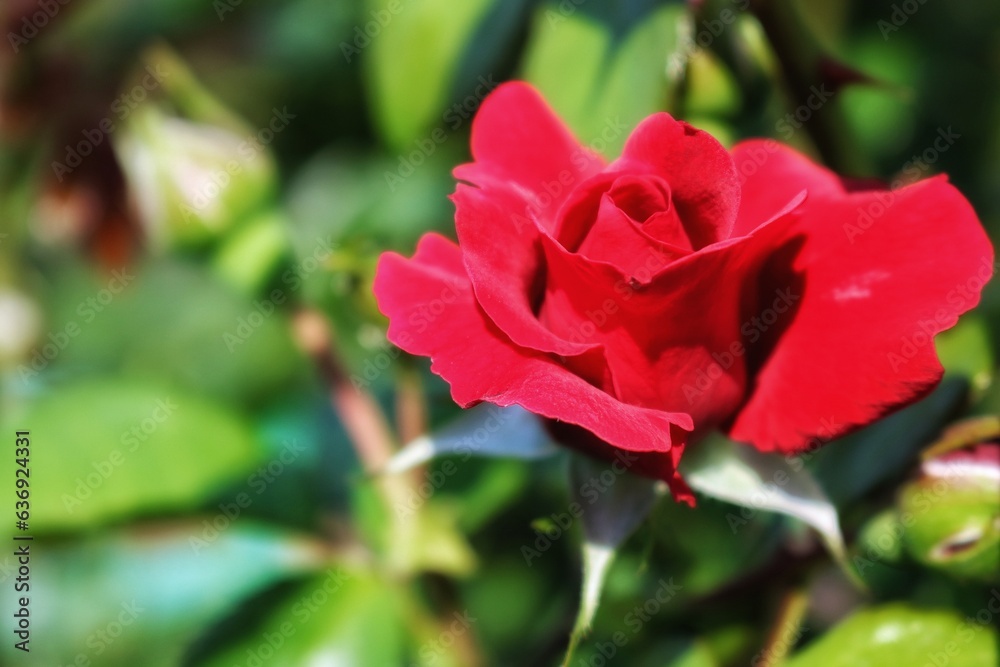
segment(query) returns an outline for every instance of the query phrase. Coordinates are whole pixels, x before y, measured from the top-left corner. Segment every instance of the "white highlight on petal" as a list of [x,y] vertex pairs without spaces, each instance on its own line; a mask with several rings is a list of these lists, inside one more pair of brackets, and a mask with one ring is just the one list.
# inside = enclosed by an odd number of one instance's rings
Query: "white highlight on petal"
[[854,285],[852,285],[846,288],[834,290],[834,299],[839,302],[843,302],[853,300],[857,300],[869,298],[871,295],[871,290],[867,288]]
[[874,269],[854,278],[852,281],[840,287],[834,289],[833,294],[834,301],[841,302],[866,299],[872,296],[872,286],[889,278],[890,274],[885,271]]

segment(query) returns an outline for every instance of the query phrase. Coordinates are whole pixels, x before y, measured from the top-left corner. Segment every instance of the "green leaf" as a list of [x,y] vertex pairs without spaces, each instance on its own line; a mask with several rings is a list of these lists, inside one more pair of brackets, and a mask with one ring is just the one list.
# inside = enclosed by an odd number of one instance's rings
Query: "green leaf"
[[[483,647],[496,647],[508,655],[513,651],[522,654],[552,643],[553,631],[565,633],[565,615],[572,610],[560,577],[552,575],[562,570],[558,563],[552,562],[555,570],[535,562],[526,568],[524,559],[515,546],[505,552],[501,549],[483,555],[485,562],[481,575],[459,582],[462,599],[474,616],[479,619],[476,635]],[[517,664],[521,662],[494,655],[495,664]]]
[[[593,643],[604,645],[600,647],[593,645],[581,646],[573,665],[627,665],[631,667],[722,667],[723,663],[715,657],[712,651],[703,639],[697,640],[677,637],[665,638],[657,638],[654,644],[638,647],[632,646],[632,642],[638,643],[637,637],[621,648],[615,647],[615,652],[610,659],[606,657],[614,643],[608,640]],[[733,665],[739,664],[734,661]]]
[[[228,527],[197,553],[190,544],[191,536],[200,535],[204,526],[194,521],[179,523],[156,523],[71,542],[37,540],[31,543],[31,606],[32,632],[30,664],[67,665],[142,665],[146,667],[176,667],[189,641],[241,599],[284,577],[322,569],[327,560],[325,549],[316,542],[276,530],[242,522]],[[23,655],[6,640],[0,648],[0,658],[7,664],[24,664]],[[0,603],[5,618],[12,618],[15,597],[8,594]]]
[[403,622],[407,601],[396,583],[364,569],[341,565],[302,583],[256,627],[244,637],[201,663],[205,667],[230,667],[236,664],[247,664],[250,655],[269,665],[294,667],[302,665],[350,665],[354,667],[379,667],[404,664],[407,635]]
[[80,368],[166,379],[185,390],[238,401],[259,399],[274,395],[306,367],[305,359],[293,342],[285,309],[299,296],[294,280],[280,282],[280,304],[270,292],[266,298],[253,299],[234,290],[204,268],[182,262],[154,261],[126,271],[126,286],[113,294],[106,289],[108,281],[75,269],[59,273],[54,286],[57,301],[50,316],[53,322],[75,323],[80,331],[59,354],[48,369],[75,372]]
[[998,635],[995,629],[951,610],[921,609],[902,604],[891,604],[859,611],[793,656],[786,667],[880,667],[892,665],[947,665],[951,667],[979,667],[998,664]]
[[367,547],[377,554],[386,569],[398,575],[409,575],[431,572],[459,577],[467,575],[476,568],[476,556],[459,528],[459,512],[455,498],[436,499],[436,491],[458,470],[454,462],[446,461],[441,468],[430,473],[419,483],[411,476],[385,476],[365,479],[355,486],[352,498],[355,524],[364,536]]
[[713,52],[706,50],[698,50],[692,54],[688,62],[688,89],[685,101],[685,117],[703,115],[713,117],[724,116],[729,117],[738,113],[740,109],[739,89],[732,74]]
[[[248,122],[240,118],[219,99],[211,87],[202,83],[188,66],[180,54],[172,49],[163,42],[157,42],[143,52],[143,65],[151,67],[155,71],[167,72],[159,83],[165,98],[186,119],[227,129],[238,134],[251,133],[253,129]],[[145,70],[136,76],[145,76]]]
[[476,556],[463,535],[458,530],[458,509],[453,505],[440,502],[426,503],[410,520],[418,522],[412,531],[407,531],[408,541],[399,540],[392,544],[396,566],[400,571],[413,572],[433,572],[457,577],[468,576],[476,567]]
[[719,667],[720,663],[714,656],[709,647],[702,641],[689,641],[675,640],[665,644],[655,653],[667,657],[667,662],[663,663],[666,667]]
[[912,155],[903,151],[916,147],[916,121],[913,95],[922,75],[919,63],[920,45],[904,40],[892,40],[888,43],[876,32],[855,40],[847,46],[851,52],[849,62],[863,64],[864,72],[876,81],[872,84],[848,86],[838,93],[842,98],[840,106],[849,129],[859,143],[859,151],[874,156],[891,158],[891,168],[897,171],[915,167],[926,173],[929,167],[921,163],[911,163]]
[[249,221],[227,238],[212,260],[215,270],[231,284],[245,293],[256,294],[288,252],[289,241],[285,230],[289,225],[288,220],[276,210],[270,210],[262,213]]
[[[305,165],[295,176],[289,187],[288,208],[296,224],[287,229],[301,258],[313,252],[317,238],[331,237],[335,243],[371,244],[375,242],[395,247],[412,245],[423,231],[433,228],[448,229],[451,210],[446,197],[454,188],[454,181],[449,172],[461,158],[462,142],[457,139],[443,145],[421,165],[412,165],[412,173],[402,167],[405,157],[393,159],[379,156],[324,152]],[[387,182],[390,176],[400,178],[402,183]],[[371,252],[382,249],[376,245]]]
[[[708,595],[745,577],[748,573],[770,561],[783,541],[782,517],[768,512],[751,515],[749,509],[741,508],[706,497],[694,508],[668,500],[658,504],[651,516],[651,531],[658,547],[658,560],[671,564],[671,571],[684,586],[679,596],[686,598]],[[677,530],[677,526],[684,526],[683,530]]]
[[808,471],[800,464],[796,470],[782,456],[761,453],[749,446],[737,444],[721,436],[712,436],[696,445],[681,462],[681,474],[692,488],[712,497],[752,509],[775,512],[799,519],[817,530],[831,553],[839,562],[844,560],[845,551],[836,509]]
[[392,474],[403,472],[441,456],[457,455],[466,461],[470,456],[491,457],[505,457],[529,460],[553,456],[561,450],[552,442],[538,417],[518,406],[503,408],[494,405],[484,404],[466,411],[461,417],[435,433],[420,437],[406,445],[387,463],[385,472]]
[[410,161],[410,154],[390,158],[357,154],[322,153],[302,168],[291,182],[287,199],[290,216],[296,222],[288,230],[301,267],[311,262],[320,240],[330,239],[334,250],[319,269],[302,275],[301,294],[305,301],[324,310],[331,318],[339,333],[342,355],[352,371],[365,386],[380,380],[385,384],[392,376],[373,364],[388,359],[388,352],[373,347],[372,325],[384,326],[384,316],[378,311],[371,288],[379,253],[390,247],[409,253],[419,237],[429,230],[448,231],[453,214],[448,197],[455,187],[450,171],[456,163],[464,159],[465,141],[455,138],[439,146],[434,153],[418,165]]
[[[666,65],[671,54],[679,47],[678,24],[685,15],[685,9],[678,5],[662,6],[645,16],[605,17],[600,21],[581,8],[565,3],[546,3],[537,12],[523,67],[524,78],[536,86],[582,142],[606,156],[617,156],[631,129],[648,115],[667,108],[676,82],[667,80]],[[609,6],[608,12],[620,11],[618,7]],[[575,11],[566,11],[565,6],[575,7]]]
[[[219,405],[166,386],[125,381],[100,380],[84,382],[58,389],[28,405],[21,414],[7,416],[5,429],[30,429],[32,482],[31,528],[38,530],[69,529],[114,521],[140,513],[189,511],[255,463],[260,455],[254,436],[243,420]],[[13,479],[13,459],[6,456],[0,466],[3,473]]]
[[942,364],[948,372],[967,377],[975,390],[982,391],[992,383],[996,369],[989,329],[984,319],[980,316],[974,313],[963,318],[957,326],[938,335],[935,339],[935,346]]
[[474,0],[458,3],[447,0],[370,0],[366,5],[365,21],[355,32],[374,32],[364,56],[366,79],[373,103],[376,124],[387,141],[395,149],[402,149],[431,129],[436,123],[443,126],[446,103],[459,66],[460,56],[469,43],[473,31],[493,4],[493,0]]
[[469,487],[461,489],[460,498],[462,509],[460,520],[460,527],[464,533],[470,534],[479,530],[506,508],[524,497],[531,473],[530,466],[514,460],[493,460],[481,466],[476,478]]

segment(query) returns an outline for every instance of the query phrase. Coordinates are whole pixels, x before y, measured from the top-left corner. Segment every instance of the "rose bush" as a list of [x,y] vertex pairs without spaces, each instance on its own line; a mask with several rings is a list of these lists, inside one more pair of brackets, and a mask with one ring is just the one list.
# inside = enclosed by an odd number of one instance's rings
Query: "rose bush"
[[661,112],[646,119],[631,134],[620,157],[609,164],[577,142],[531,86],[510,82],[486,98],[472,126],[472,163],[456,168],[456,243],[436,234],[425,234],[411,260],[390,252],[380,259],[375,285],[378,304],[390,321],[388,338],[407,352],[432,358],[432,370],[450,383],[453,399],[466,408],[481,401],[523,407],[546,418],[561,441],[603,456],[622,450],[639,453],[638,472],[667,481],[678,498],[691,499],[676,469],[684,444],[715,427],[763,451],[793,453],[845,434],[927,394],[943,376],[932,339],[978,302],[981,289],[992,274],[993,249],[968,201],[942,176],[892,190],[843,179],[775,141],[747,141],[728,151],[708,134]]

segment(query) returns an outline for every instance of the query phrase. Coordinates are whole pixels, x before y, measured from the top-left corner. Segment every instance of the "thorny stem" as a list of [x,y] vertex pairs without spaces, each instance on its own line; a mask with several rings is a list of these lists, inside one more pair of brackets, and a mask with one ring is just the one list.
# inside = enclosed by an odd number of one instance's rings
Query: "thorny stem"
[[428,422],[428,412],[427,403],[420,376],[412,366],[407,365],[401,368],[397,381],[396,414],[400,439],[404,442],[410,442],[427,432]]
[[373,477],[373,483],[384,503],[391,525],[388,534],[394,548],[389,549],[389,566],[391,570],[405,570],[406,551],[416,538],[417,522],[414,517],[405,517],[399,512],[413,492],[408,477],[379,475],[392,455],[395,439],[386,416],[374,398],[367,392],[352,385],[335,353],[333,335],[323,315],[315,311],[303,310],[296,314],[293,326],[298,343],[314,362],[329,390],[331,404],[344,427],[365,471]]
[[[331,403],[342,423],[367,473],[374,476],[373,481],[387,507],[392,524],[389,533],[391,541],[389,571],[401,572],[400,563],[405,563],[418,535],[419,522],[415,516],[404,517],[398,511],[412,494],[415,481],[411,475],[379,475],[392,455],[396,440],[385,414],[375,399],[367,392],[352,385],[336,355],[333,335],[323,315],[313,310],[302,310],[295,316],[294,329],[298,343],[314,362],[330,392]],[[408,370],[403,370],[397,407],[401,433],[407,440],[423,434],[426,428],[426,403],[418,375]],[[455,639],[455,649],[461,657],[462,663],[474,667],[484,663],[473,636],[469,633],[463,633]],[[449,599],[436,621],[441,632],[447,632],[458,613],[452,591]],[[403,570],[402,574],[413,574],[407,570]]]
[[304,310],[296,315],[294,327],[297,340],[302,348],[312,359],[330,392],[331,403],[344,426],[366,472],[373,475],[381,470],[392,455],[394,438],[389,423],[379,405],[370,394],[355,387],[351,383],[333,349],[333,338],[329,327],[322,315],[314,311]]

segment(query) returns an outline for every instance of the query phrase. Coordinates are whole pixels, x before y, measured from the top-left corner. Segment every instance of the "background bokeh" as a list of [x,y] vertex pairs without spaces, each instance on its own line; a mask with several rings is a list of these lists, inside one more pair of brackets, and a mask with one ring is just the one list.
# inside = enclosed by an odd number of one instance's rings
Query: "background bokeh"
[[[451,168],[467,159],[471,114],[490,89],[511,77],[534,82],[585,144],[613,157],[639,119],[663,109],[711,132],[726,145],[753,135],[785,140],[844,174],[900,184],[944,172],[972,202],[994,240],[1000,232],[1000,9],[996,1],[586,0],[4,0],[0,8],[0,414],[2,506],[14,532],[14,431],[31,429],[32,653],[13,650],[15,558],[0,557],[4,665],[554,665],[562,658],[579,596],[579,528],[558,525],[568,502],[564,460],[446,459],[389,480],[367,476],[356,452],[388,429],[397,444],[445,423],[459,412],[427,365],[389,347],[370,289],[376,257],[387,248],[409,253],[427,229],[452,235]],[[913,529],[894,519],[913,499],[919,455],[950,422],[1000,412],[995,357],[1000,341],[1000,288],[993,284],[979,308],[938,341],[948,378],[927,400],[810,457],[808,463],[836,505],[867,595],[850,585],[810,532],[791,520],[706,499],[694,511],[666,500],[624,548],[610,574],[593,633],[582,642],[572,664],[695,667],[783,664],[819,666],[852,664],[980,666],[997,659],[997,489],[936,495]],[[986,531],[950,558],[930,559],[934,536],[960,530],[973,516]],[[996,438],[987,419],[971,440]]]

